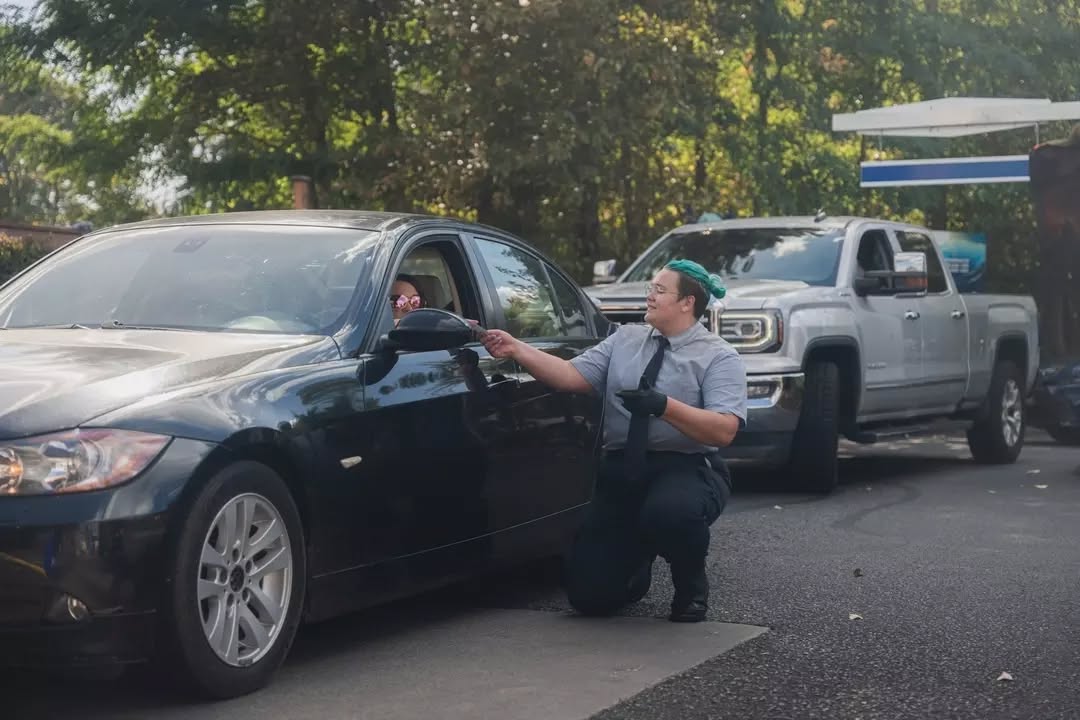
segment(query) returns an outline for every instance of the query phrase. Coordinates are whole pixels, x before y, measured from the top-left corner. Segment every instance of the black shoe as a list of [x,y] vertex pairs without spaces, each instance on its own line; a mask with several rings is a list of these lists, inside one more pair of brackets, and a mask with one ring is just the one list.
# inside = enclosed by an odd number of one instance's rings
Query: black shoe
[[641,600],[648,592],[651,586],[652,576],[652,568],[655,558],[654,556],[645,561],[643,565],[634,575],[629,582],[627,592],[627,604],[635,603]]
[[706,619],[708,608],[709,585],[704,567],[684,586],[681,582],[677,585],[669,620],[673,622],[700,622]]

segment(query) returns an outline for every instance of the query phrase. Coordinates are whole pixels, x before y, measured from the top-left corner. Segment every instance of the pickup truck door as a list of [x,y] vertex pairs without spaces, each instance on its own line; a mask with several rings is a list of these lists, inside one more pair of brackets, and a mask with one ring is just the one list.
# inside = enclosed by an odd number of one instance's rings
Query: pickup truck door
[[[917,299],[888,296],[852,296],[859,334],[864,383],[858,417],[863,421],[906,413],[912,406],[911,392],[922,380],[922,326],[920,322]],[[883,228],[869,227],[861,230],[851,279],[866,271],[892,269],[895,249],[889,232]]]
[[903,252],[923,252],[927,259],[928,285],[927,294],[918,301],[923,341],[923,379],[912,398],[922,410],[935,414],[953,411],[965,395],[969,378],[969,327],[965,304],[947,274],[936,245],[926,233],[898,229],[896,237]]

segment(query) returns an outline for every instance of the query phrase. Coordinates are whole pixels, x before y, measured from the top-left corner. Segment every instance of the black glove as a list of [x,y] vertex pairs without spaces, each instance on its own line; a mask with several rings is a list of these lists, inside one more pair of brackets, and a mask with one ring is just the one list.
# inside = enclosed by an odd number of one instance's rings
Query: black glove
[[654,390],[639,389],[637,390],[624,390],[615,392],[627,409],[633,415],[645,414],[660,417],[664,414],[668,400],[667,396]]

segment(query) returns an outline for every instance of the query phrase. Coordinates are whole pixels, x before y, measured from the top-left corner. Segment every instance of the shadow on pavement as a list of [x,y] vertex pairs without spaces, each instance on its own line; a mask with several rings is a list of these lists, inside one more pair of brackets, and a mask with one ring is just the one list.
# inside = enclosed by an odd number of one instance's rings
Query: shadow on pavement
[[[879,455],[859,455],[840,458],[839,468],[839,489],[856,484],[886,484],[899,480],[910,481],[932,476],[940,472],[974,466],[970,457],[955,457],[940,455],[891,454],[884,452]],[[800,487],[797,473],[788,470],[755,468],[748,466],[737,466],[733,468],[735,495],[752,497],[756,494],[807,494],[806,490]],[[828,496],[814,496],[824,500]]]
[[[287,660],[275,680],[276,684],[323,672],[334,672],[335,660],[362,651],[366,644],[400,633],[416,631],[463,616],[479,608],[508,606],[507,598],[558,592],[559,580],[556,563],[538,562],[464,581],[445,588],[301,628]],[[105,668],[7,671],[2,680],[3,698],[0,702],[0,718],[24,720],[81,718],[87,720],[111,718],[200,717],[218,705],[194,702],[158,679],[147,665]]]

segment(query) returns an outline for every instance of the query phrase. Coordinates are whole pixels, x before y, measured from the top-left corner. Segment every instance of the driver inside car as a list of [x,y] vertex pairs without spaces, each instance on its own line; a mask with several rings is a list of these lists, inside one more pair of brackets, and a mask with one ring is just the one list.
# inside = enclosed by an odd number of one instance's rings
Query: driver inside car
[[425,307],[426,303],[418,288],[418,284],[412,276],[403,273],[398,275],[391,287],[389,298],[392,310],[395,327],[400,319],[413,310]]

